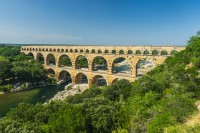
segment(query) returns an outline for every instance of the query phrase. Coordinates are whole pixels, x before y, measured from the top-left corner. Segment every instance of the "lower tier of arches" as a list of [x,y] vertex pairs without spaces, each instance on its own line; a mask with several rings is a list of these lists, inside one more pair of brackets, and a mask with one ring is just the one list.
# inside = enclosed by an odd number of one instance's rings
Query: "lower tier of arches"
[[117,80],[124,79],[131,81],[134,81],[136,78],[120,75],[116,75],[112,74],[110,75],[102,73],[86,71],[76,70],[66,69],[58,68],[46,67],[46,71],[50,73],[49,74],[54,75],[57,81],[63,81],[70,82],[74,84],[79,84],[86,83],[90,86],[94,85],[98,86],[109,85],[116,82]]

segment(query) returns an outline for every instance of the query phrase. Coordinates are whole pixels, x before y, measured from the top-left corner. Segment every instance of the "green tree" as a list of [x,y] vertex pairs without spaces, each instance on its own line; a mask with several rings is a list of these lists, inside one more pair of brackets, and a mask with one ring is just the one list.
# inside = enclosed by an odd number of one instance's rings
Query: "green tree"
[[0,57],[0,85],[4,83],[6,79],[11,77],[12,75],[11,71],[12,65],[8,60],[1,56]]
[[62,106],[57,113],[55,113],[50,117],[48,125],[49,125],[49,131],[52,132],[57,132],[62,133],[60,132],[75,133],[81,133],[85,132],[85,119],[82,113],[82,107],[78,105],[71,105],[67,104],[63,106]]
[[18,79],[20,81],[30,81],[28,82],[35,81],[39,81],[44,79],[45,73],[43,66],[39,63],[38,63],[35,61],[21,61],[17,62],[14,62],[13,65],[12,71]]

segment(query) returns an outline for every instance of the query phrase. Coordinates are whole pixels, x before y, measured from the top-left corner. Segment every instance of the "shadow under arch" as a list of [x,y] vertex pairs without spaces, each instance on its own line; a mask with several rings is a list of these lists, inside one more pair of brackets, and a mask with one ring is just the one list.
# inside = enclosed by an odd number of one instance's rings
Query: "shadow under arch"
[[66,70],[62,70],[59,74],[58,79],[59,81],[63,80],[61,81],[66,82],[68,83],[72,82],[71,74],[67,71]]
[[92,64],[92,71],[96,71],[100,70],[107,71],[108,70],[108,66],[107,62],[105,58],[101,56],[97,56],[93,59]]
[[65,54],[64,54],[60,56],[59,59],[58,63],[59,67],[72,67],[72,62],[69,56]]
[[36,57],[36,59],[39,63],[44,64],[44,57],[42,53],[38,53]]
[[55,77],[55,73],[54,69],[50,68],[46,70],[46,73],[51,77]]
[[155,61],[151,59],[145,58],[141,58],[143,59],[139,59],[136,65],[136,75],[137,77],[141,76],[145,74],[149,71],[155,67]]
[[47,55],[46,60],[46,65],[52,65],[50,66],[56,65],[55,56],[54,55],[50,53],[50,54]]
[[117,59],[116,57],[112,63],[112,73],[119,74],[119,73],[126,74],[131,74],[131,65],[130,61],[126,58],[122,57],[117,57]]
[[106,79],[101,75],[95,75],[92,79],[92,84],[91,82],[92,85],[101,86],[107,85]]
[[34,59],[34,56],[32,52],[29,52],[28,55],[31,59]]
[[75,69],[89,68],[88,61],[89,60],[85,57],[86,56],[80,55],[76,58],[75,65]]
[[88,79],[87,76],[83,73],[78,73],[75,78],[75,84],[77,84],[88,83]]
[[116,83],[116,82],[120,79],[116,78],[112,81],[112,84]]

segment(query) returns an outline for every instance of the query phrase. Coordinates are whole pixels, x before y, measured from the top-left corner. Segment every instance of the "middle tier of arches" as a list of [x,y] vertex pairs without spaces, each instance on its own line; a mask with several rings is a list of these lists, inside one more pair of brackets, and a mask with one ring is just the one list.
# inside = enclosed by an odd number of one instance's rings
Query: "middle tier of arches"
[[[164,63],[161,61],[164,61],[166,57],[162,56],[139,56],[129,55],[131,56],[123,55],[106,55],[86,54],[78,54],[70,53],[72,54],[61,53],[41,52],[26,52],[27,53],[25,54],[32,55],[34,59],[43,64],[46,66],[63,68],[64,69],[80,69],[85,71],[89,71],[102,73],[111,74],[120,74],[127,75],[133,77],[137,77],[137,65],[138,61],[145,57],[146,58],[151,58],[155,59],[155,63],[158,64]],[[123,70],[120,70],[119,65],[124,63],[123,60],[125,60],[125,63],[129,65],[128,68],[129,70],[124,72]],[[117,67],[117,69],[114,68]]]

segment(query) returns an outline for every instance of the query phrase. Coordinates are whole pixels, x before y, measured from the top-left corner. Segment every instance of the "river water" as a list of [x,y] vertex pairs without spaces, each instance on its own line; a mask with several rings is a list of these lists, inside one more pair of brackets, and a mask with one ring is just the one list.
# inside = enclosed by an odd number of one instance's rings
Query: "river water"
[[33,89],[20,92],[13,93],[9,93],[0,95],[0,117],[6,116],[7,111],[8,113],[11,108],[15,108],[19,103],[24,102],[28,103],[35,104],[39,102],[39,103],[43,103],[47,101],[53,97],[58,91],[60,91],[64,90],[64,88],[65,84],[61,85],[55,86],[48,86],[39,88],[35,88]]
[[[53,86],[48,86],[39,88],[35,88],[33,89],[20,92],[13,93],[9,93],[0,95],[0,117],[6,116],[7,111],[8,113],[11,108],[15,108],[19,103],[24,102],[28,103],[35,104],[39,102],[39,103],[43,103],[47,101],[53,97],[57,92],[64,90],[64,86],[67,84],[61,84],[63,85]],[[130,66],[126,64],[125,64],[121,66],[116,66],[114,67],[114,71],[118,72],[119,71],[125,71],[125,72],[130,70]]]

